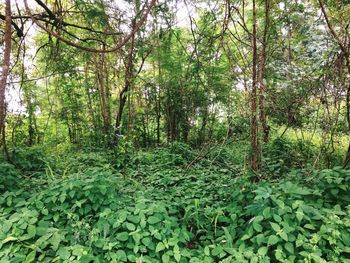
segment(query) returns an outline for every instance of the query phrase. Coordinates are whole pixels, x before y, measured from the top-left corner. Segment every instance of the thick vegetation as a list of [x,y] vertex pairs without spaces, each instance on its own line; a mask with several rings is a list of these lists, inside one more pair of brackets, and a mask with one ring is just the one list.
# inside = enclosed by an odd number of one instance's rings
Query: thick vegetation
[[[18,164],[22,165],[21,171],[8,163],[1,166],[3,185],[0,200],[0,262],[203,262],[348,262],[350,255],[350,225],[349,188],[350,172],[341,168],[318,170],[303,168],[290,170],[288,166],[281,165],[282,173],[266,171],[266,177],[258,182],[252,182],[250,172],[235,162],[236,158],[233,144],[210,149],[210,153],[206,156],[190,149],[187,145],[177,143],[168,148],[162,148],[130,154],[124,176],[116,160],[121,157],[112,152],[98,151],[72,151],[68,153],[66,148],[59,156],[43,155],[38,159],[39,149],[25,149],[26,154],[18,154]],[[273,146],[277,152],[278,143]]]

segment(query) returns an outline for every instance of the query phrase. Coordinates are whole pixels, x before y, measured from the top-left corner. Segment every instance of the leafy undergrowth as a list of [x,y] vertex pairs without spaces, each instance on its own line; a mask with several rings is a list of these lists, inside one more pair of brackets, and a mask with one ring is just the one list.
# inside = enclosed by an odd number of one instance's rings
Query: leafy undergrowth
[[0,262],[350,262],[350,198],[349,194],[350,172],[339,168],[317,171],[291,170],[282,178],[251,183],[244,168],[227,161],[225,152],[215,153],[215,158],[199,158],[185,145],[175,145],[168,150],[158,149],[129,156],[126,180],[114,162],[112,153],[79,153],[63,158],[61,163],[48,163],[39,172],[23,177],[20,170],[10,165],[1,164],[0,169],[5,183],[0,189]]

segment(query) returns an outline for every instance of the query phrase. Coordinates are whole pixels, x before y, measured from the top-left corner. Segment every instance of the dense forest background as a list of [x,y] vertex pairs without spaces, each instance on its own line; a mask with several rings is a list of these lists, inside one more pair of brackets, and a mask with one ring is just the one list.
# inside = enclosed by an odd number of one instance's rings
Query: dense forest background
[[350,160],[350,2],[337,0],[127,0],[1,0],[0,5],[1,38],[0,121],[1,147],[0,182],[0,262],[290,262],[350,262],[349,164]]

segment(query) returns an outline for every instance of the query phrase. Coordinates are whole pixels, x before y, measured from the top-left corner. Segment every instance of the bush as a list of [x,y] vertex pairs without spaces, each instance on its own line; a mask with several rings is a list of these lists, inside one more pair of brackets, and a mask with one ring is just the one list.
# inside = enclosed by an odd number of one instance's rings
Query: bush
[[38,147],[28,147],[24,148],[16,148],[13,152],[13,159],[16,164],[22,170],[28,172],[38,171],[42,171],[45,169],[46,165],[50,160],[45,153],[45,152],[42,148]]
[[192,159],[193,159],[193,154],[191,149],[189,145],[184,143],[177,142],[173,142],[170,147],[169,152],[174,155],[175,159],[177,158],[177,161],[176,159],[175,164],[181,164]]
[[3,163],[0,163],[0,193],[10,190],[12,191],[16,189],[17,189],[18,186],[20,181],[20,173],[18,169],[17,169],[11,164],[5,162],[1,162]]

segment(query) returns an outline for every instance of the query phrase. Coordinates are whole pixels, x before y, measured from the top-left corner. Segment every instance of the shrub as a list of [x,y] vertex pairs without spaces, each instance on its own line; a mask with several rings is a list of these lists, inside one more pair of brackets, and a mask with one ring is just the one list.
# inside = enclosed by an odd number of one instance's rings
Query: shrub
[[3,163],[0,163],[0,193],[10,190],[16,190],[21,180],[20,179],[20,171],[13,166],[14,165],[5,162],[1,162]]

